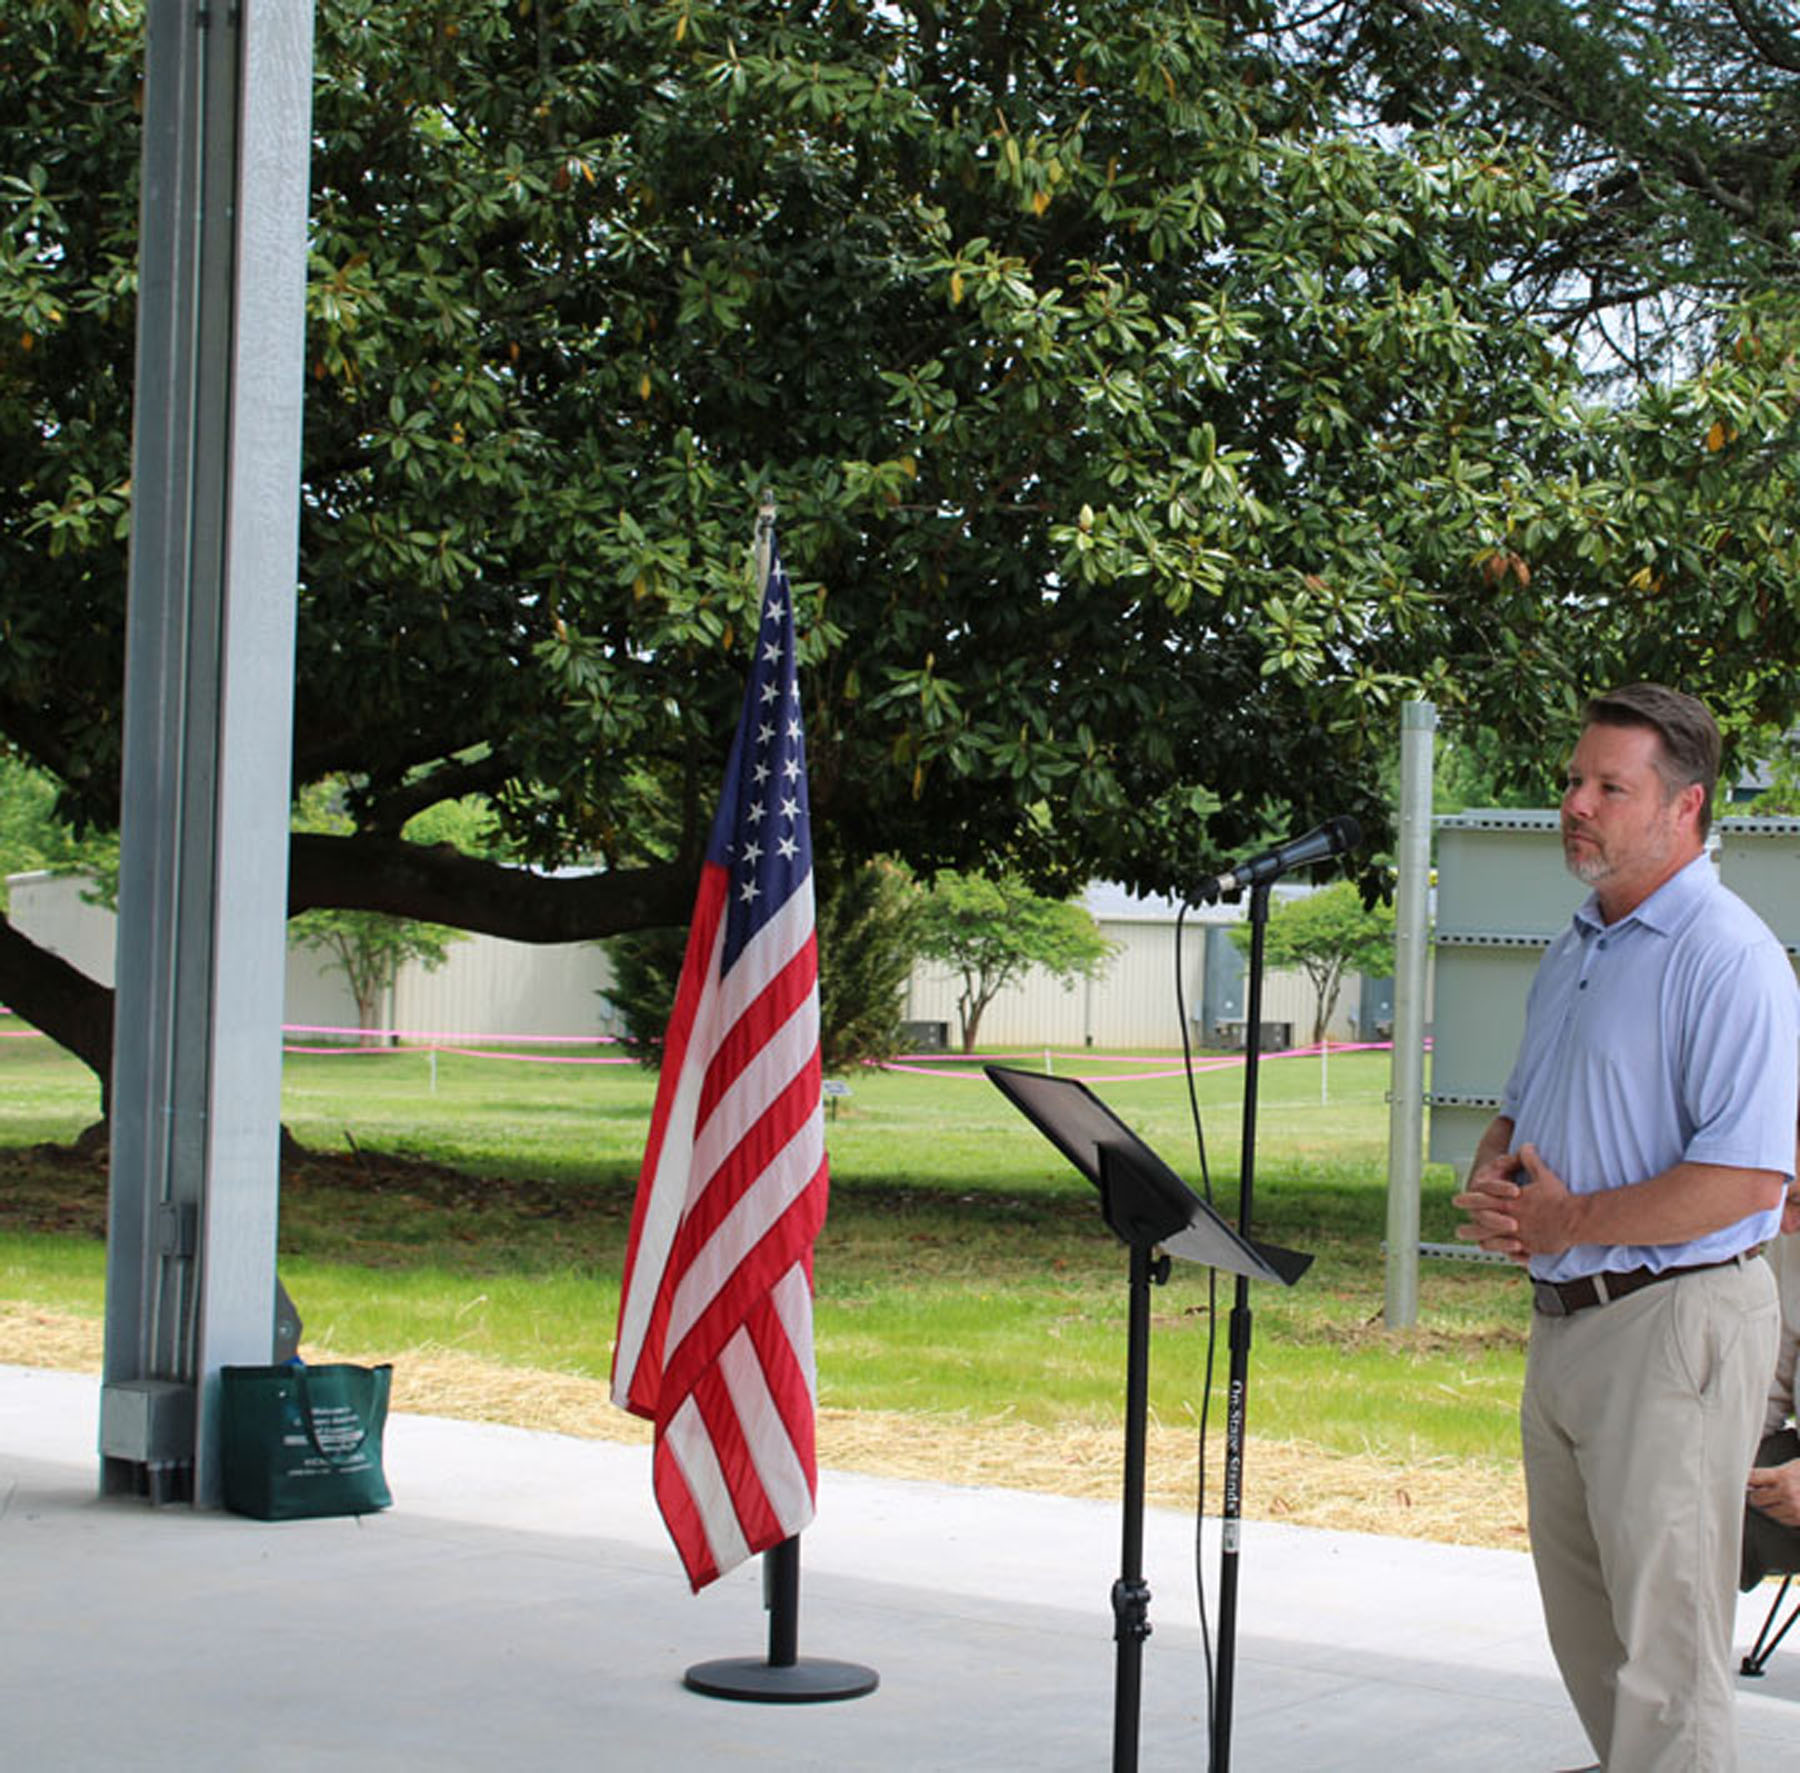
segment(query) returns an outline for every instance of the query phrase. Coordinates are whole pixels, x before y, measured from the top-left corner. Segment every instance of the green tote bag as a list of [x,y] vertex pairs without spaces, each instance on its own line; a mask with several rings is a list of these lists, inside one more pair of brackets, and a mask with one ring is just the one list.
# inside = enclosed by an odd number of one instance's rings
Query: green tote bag
[[221,1439],[223,1495],[226,1508],[264,1521],[373,1513],[392,1504],[382,1465],[382,1444],[391,1384],[392,1364],[365,1367],[348,1364],[294,1364],[221,1368]]

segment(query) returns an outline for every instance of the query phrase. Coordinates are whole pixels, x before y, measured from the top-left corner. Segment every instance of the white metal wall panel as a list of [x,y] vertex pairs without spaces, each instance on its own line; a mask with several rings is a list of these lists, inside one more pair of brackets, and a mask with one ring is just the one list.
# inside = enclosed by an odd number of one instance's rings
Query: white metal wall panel
[[1455,814],[1436,820],[1438,871],[1435,932],[1440,942],[1446,935],[1523,936],[1545,943],[1562,929],[1588,890],[1566,871],[1561,847],[1559,814],[1553,810],[1499,810]]
[[[381,1021],[406,1033],[515,1036],[538,1035],[595,1037],[618,1032],[604,994],[610,979],[609,963],[599,944],[532,945],[477,934],[451,944],[446,964],[432,973],[412,964],[403,969]],[[1166,917],[1100,918],[1102,932],[1120,946],[1101,979],[1066,988],[1041,969],[1001,993],[982,1020],[981,1045],[1169,1049],[1180,1045],[1174,977],[1175,930],[1172,912]],[[103,984],[112,983],[113,913],[82,902],[80,880],[43,874],[14,876],[9,883],[14,925]],[[348,986],[317,951],[294,947],[287,963],[285,1021],[306,1028],[351,1029],[359,1024]],[[908,1020],[944,1021],[951,1044],[957,1042],[956,979],[942,967],[920,962],[909,990]],[[1303,974],[1274,972],[1265,979],[1264,1022],[1290,1023],[1295,1041],[1309,1039],[1313,1013],[1313,988]],[[1230,942],[1226,926],[1190,918],[1181,938],[1188,1014],[1197,1015],[1201,1006],[1206,941]],[[1346,977],[1331,1031],[1338,1040],[1353,1036],[1358,981]]]
[[1792,954],[1800,947],[1800,819],[1743,819],[1718,820],[1720,873],[1724,883],[1757,911]]
[[[341,971],[332,967],[326,956],[318,951],[290,944],[288,948],[284,992],[284,1021],[289,1027],[305,1030],[346,1030],[358,1027],[358,1014],[354,996]],[[292,1037],[302,1043],[318,1038],[306,1033]]]
[[[1095,1048],[1174,1047],[1181,1039],[1176,1000],[1176,943],[1173,923],[1101,920],[1102,934],[1120,946],[1102,979],[1076,987],[1090,1000],[1088,1021]],[[1190,1010],[1197,1009],[1203,978],[1205,928],[1192,926],[1184,930],[1181,945],[1185,993]]]
[[545,945],[520,943],[477,934],[451,944],[445,964],[431,972],[412,964],[402,971],[395,990],[394,1023],[402,1032],[513,1036],[536,1035],[597,1038],[617,1031],[603,994],[612,976],[604,951],[595,943]]
[[87,882],[82,878],[35,872],[8,877],[9,919],[15,928],[38,946],[62,959],[96,982],[110,988],[115,980],[115,914],[106,908],[86,903],[81,896]]
[[1437,876],[1429,1143],[1429,1157],[1463,1171],[1498,1105],[1523,1029],[1525,995],[1544,951],[1588,891],[1565,870],[1558,813],[1553,809],[1518,810],[1493,809],[1456,814],[1436,820]]
[[[114,984],[115,914],[107,908],[89,903],[81,896],[89,883],[81,877],[34,873],[9,877],[10,918],[16,928],[39,946],[65,960],[94,981],[110,988]],[[284,1021],[304,1026],[349,1027],[355,1020],[354,1000],[339,974],[325,972],[323,959],[308,949],[289,948],[285,980]]]
[[[1066,1047],[1082,1045],[1087,996],[1079,984],[1073,991],[1065,991],[1057,981],[1036,969],[1024,979],[1001,990],[983,1013],[976,1036],[980,1047],[1041,1043]],[[952,1049],[960,1043],[957,1001],[961,980],[938,963],[922,962],[916,967],[908,994],[907,1020],[944,1022]]]
[[[1104,935],[1121,945],[1101,980],[1077,982],[1071,991],[1039,968],[998,994],[979,1023],[978,1046],[1044,1044],[1066,1047],[1173,1048],[1180,1044],[1174,968],[1175,931],[1172,922],[1100,920]],[[1271,972],[1265,977],[1263,1022],[1288,1024],[1297,1043],[1310,1039],[1316,1000],[1311,982],[1302,972]],[[956,1001],[960,981],[937,963],[920,963],[909,991],[908,1020],[945,1022],[952,1047],[959,1041]],[[1182,936],[1187,1011],[1196,1016],[1201,1006],[1204,942],[1231,940],[1224,927],[1190,924]],[[1350,1039],[1353,1033],[1359,977],[1346,976],[1330,1028],[1332,1039]]]

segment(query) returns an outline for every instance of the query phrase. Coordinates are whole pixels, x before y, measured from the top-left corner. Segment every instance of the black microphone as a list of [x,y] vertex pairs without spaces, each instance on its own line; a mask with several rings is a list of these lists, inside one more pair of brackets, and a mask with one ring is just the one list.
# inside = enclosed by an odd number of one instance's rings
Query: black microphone
[[1254,857],[1223,874],[1205,878],[1198,892],[1202,899],[1217,899],[1242,889],[1270,882],[1291,870],[1313,864],[1356,848],[1363,836],[1357,819],[1339,814],[1304,835]]

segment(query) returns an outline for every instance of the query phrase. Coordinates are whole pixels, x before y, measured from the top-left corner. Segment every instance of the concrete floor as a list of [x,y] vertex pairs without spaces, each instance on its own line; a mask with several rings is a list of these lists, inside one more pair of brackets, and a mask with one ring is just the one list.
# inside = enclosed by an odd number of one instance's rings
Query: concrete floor
[[[827,1705],[760,1705],[699,1697],[682,1684],[684,1669],[706,1659],[767,1654],[757,1564],[691,1597],[651,1502],[646,1449],[405,1415],[391,1419],[385,1463],[397,1506],[377,1518],[281,1523],[96,1496],[98,1382],[87,1376],[0,1366],[0,1766],[12,1773],[99,1769],[349,1770],[548,1769],[1093,1769],[1112,1765],[1117,1712],[1110,1590],[1120,1562],[1117,1505],[823,1473],[818,1523],[804,1536],[800,1654],[867,1665],[881,1680],[871,1696]],[[1525,1556],[1249,1522],[1240,1558],[1229,1763],[1265,1773],[1477,1773],[1577,1767],[1591,1758],[1550,1663]],[[1216,1522],[1197,1560],[1192,1519],[1153,1509],[1146,1522],[1145,1571],[1153,1591],[1135,1764],[1145,1769],[1206,1768],[1208,1685],[1196,1604],[1196,1571],[1217,1591]],[[1744,1773],[1800,1768],[1800,1632],[1760,1680],[1740,1683]],[[1739,1640],[1747,1647],[1768,1606],[1769,1589],[1744,1599]]]

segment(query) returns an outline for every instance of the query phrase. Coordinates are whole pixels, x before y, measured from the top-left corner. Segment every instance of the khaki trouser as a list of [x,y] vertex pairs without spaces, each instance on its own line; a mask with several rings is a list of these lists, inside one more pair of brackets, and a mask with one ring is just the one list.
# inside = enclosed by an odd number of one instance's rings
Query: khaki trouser
[[1673,1278],[1561,1319],[1534,1313],[1521,1417],[1532,1548],[1552,1648],[1584,1728],[1608,1773],[1730,1773],[1736,1764],[1732,1643],[1745,1487],[1776,1357],[1779,1319],[1773,1278],[1765,1262],[1750,1261]]

